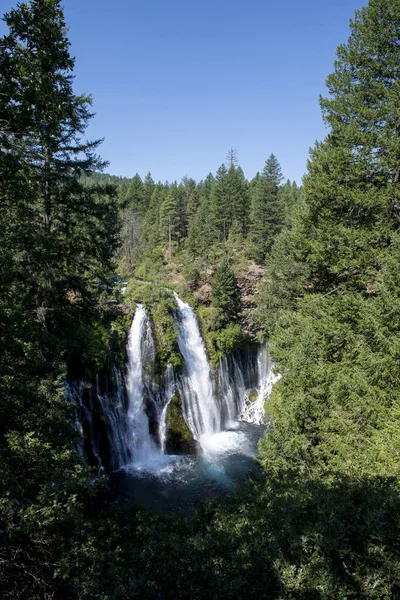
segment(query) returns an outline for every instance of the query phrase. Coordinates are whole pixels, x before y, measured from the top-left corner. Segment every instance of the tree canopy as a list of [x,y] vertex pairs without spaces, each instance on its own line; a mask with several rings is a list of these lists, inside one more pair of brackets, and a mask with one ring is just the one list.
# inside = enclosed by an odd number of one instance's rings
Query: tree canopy
[[[61,0],[34,0],[20,4],[3,17],[8,30],[0,42],[0,486],[0,590],[4,599],[47,599],[206,598],[346,599],[353,598],[392,600],[400,596],[399,491],[400,405],[399,347],[400,331],[400,243],[399,220],[400,168],[400,0],[372,0],[352,18],[348,42],[339,46],[333,72],[327,79],[328,96],[320,98],[322,115],[329,129],[327,137],[312,148],[302,188],[284,178],[277,158],[271,153],[262,171],[248,182],[233,148],[217,172],[197,182],[187,176],[180,182],[155,182],[151,175],[117,178],[100,173],[105,164],[96,153],[101,140],[87,141],[84,134],[92,116],[90,96],[74,94],[72,60]],[[79,454],[73,402],[68,398],[68,377],[76,373],[87,386],[125,362],[124,346],[134,301],[151,304],[158,316],[154,334],[161,348],[158,359],[179,368],[173,299],[166,286],[177,286],[196,307],[211,363],[238,344],[266,338],[280,376],[265,407],[270,423],[259,443],[258,470],[233,494],[200,507],[193,517],[148,514],[145,510],[108,501],[107,482],[87,465]],[[256,288],[257,308],[251,310],[251,327],[245,335],[243,301],[250,285]],[[124,276],[131,294],[122,298],[117,285]]]

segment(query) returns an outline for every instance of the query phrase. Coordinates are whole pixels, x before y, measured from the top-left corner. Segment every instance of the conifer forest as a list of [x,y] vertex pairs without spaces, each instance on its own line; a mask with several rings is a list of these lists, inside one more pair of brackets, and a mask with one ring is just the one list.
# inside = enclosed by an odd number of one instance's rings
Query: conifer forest
[[0,41],[0,596],[6,600],[211,600],[351,600],[400,600],[400,0],[371,0],[351,16],[347,40],[338,40],[336,58],[319,103],[327,135],[311,147],[303,181],[288,180],[274,152],[261,157],[255,177],[247,179],[240,163],[240,149],[227,148],[220,167],[197,182],[190,177],[161,183],[150,172],[117,177],[104,172],[109,164],[100,156],[102,140],[87,140],[87,128],[94,118],[91,96],[76,95],[68,28],[61,0],[32,0],[18,3],[2,17],[7,31]]

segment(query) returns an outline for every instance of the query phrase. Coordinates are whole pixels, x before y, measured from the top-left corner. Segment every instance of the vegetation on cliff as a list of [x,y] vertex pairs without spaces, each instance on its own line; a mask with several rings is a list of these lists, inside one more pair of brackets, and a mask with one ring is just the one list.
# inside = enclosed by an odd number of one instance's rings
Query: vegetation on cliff
[[[0,163],[1,179],[0,332],[2,352],[0,363],[0,427],[1,477],[0,588],[3,598],[103,599],[158,598],[394,599],[400,596],[399,390],[400,256],[399,215],[400,173],[399,118],[400,0],[370,0],[368,6],[355,14],[348,43],[339,46],[333,74],[327,78],[329,96],[320,100],[329,133],[312,151],[302,191],[290,182],[281,186],[279,165],[271,155],[262,174],[248,183],[232,152],[226,164],[198,184],[190,179],[166,185],[153,182],[151,175],[116,181],[118,191],[92,172],[103,164],[94,153],[97,145],[80,139],[90,116],[90,99],[74,95],[65,23],[59,0],[33,0],[5,16],[9,32],[0,42]],[[112,321],[121,336],[137,301],[152,310],[162,364],[180,360],[172,318],[172,295],[163,288],[172,287],[185,297],[197,298],[199,314],[208,343],[221,352],[236,346],[249,326],[240,274],[254,266],[254,259],[266,270],[256,312],[257,329],[270,337],[270,348],[284,376],[275,387],[268,407],[273,427],[259,444],[261,472],[228,499],[211,501],[191,518],[152,516],[131,507],[118,507],[103,500],[102,482],[87,470],[78,454],[72,406],[66,404],[64,382],[68,366],[86,360],[94,370],[104,362]],[[122,275],[130,280],[124,297],[109,297],[115,282],[115,255]],[[177,397],[170,407],[170,422],[179,417]],[[121,214],[123,223],[121,245],[117,243]]]

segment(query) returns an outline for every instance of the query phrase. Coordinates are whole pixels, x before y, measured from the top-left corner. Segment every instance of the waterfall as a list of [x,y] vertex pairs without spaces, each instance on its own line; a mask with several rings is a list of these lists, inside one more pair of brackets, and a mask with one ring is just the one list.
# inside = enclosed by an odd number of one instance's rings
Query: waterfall
[[102,394],[98,376],[96,378],[96,387],[97,397],[100,403],[102,409],[104,421],[110,446],[110,460],[112,470],[116,470],[130,461],[130,454],[129,447],[126,442],[128,432],[122,380],[121,372],[114,366],[112,379],[115,384],[115,391],[109,389],[108,381],[106,381],[105,389]]
[[176,319],[178,326],[178,344],[184,360],[184,369],[182,375],[179,379],[179,389],[182,399],[185,420],[195,439],[199,441],[203,435],[208,435],[221,431],[221,412],[216,401],[211,370],[208,362],[204,343],[202,339],[194,310],[186,303],[181,300],[175,292],[174,293],[177,304]]
[[169,363],[163,375],[157,375],[155,370],[156,348],[151,322],[143,305],[138,304],[128,336],[126,373],[125,380],[116,366],[108,376],[98,376],[92,381],[75,380],[67,384],[67,396],[76,404],[76,427],[82,438],[79,448],[90,464],[101,470],[114,471],[124,467],[131,467],[135,470],[157,472],[177,457],[166,456],[168,408],[173,397],[177,392],[182,402],[183,417],[195,440],[199,441],[206,453],[221,448],[225,451],[239,440],[234,430],[240,428],[240,421],[258,424],[266,423],[264,404],[279,376],[273,373],[273,365],[267,354],[267,346],[248,345],[220,358],[218,367],[214,372],[210,367],[194,310],[174,293],[177,306],[174,315],[178,330],[178,343],[183,359],[183,368],[177,374]]
[[142,305],[138,305],[128,336],[126,373],[125,384],[119,370],[114,365],[111,376],[103,377],[96,376],[95,382],[88,383],[80,380],[67,384],[66,395],[76,406],[76,419],[75,426],[81,437],[79,450],[90,464],[113,471],[130,466],[141,469],[158,467],[165,452],[167,433],[166,423],[169,404],[175,392],[174,372],[172,365],[168,365],[165,374],[158,380],[155,376],[155,360],[156,350],[150,321]]
[[269,397],[273,386],[281,377],[273,372],[273,364],[268,356],[267,345],[258,346],[250,346],[244,349],[240,349],[228,356],[220,357],[217,375],[222,404],[222,417],[224,427],[235,427],[239,420],[261,425],[266,422],[264,406],[265,402]]
[[100,449],[100,443],[101,432],[95,423],[97,419],[94,407],[92,386],[86,387],[82,381],[75,381],[71,383],[66,382],[66,395],[67,399],[75,404],[75,429],[80,435],[81,439],[78,446],[78,450],[81,456],[85,458],[88,463],[97,468],[99,473],[103,473],[104,469]]
[[243,370],[234,356],[230,357],[224,356],[219,359],[218,374],[218,378],[222,401],[224,426],[230,428],[235,427],[238,421],[238,416],[241,410],[242,402],[245,397],[246,392],[246,388],[243,374]]
[[167,366],[165,377],[165,403],[161,411],[159,422],[159,434],[161,451],[164,455],[165,453],[167,434],[167,414],[169,405],[175,392],[175,381],[173,367],[170,363]]
[[[273,372],[274,365],[269,358],[266,344],[263,344],[258,351],[257,362],[257,368],[258,380],[256,390],[247,390],[244,399],[241,412],[239,418],[250,423],[261,424],[266,423],[266,418],[264,406],[265,402],[269,397],[271,393],[273,385],[280,379],[280,375]],[[252,399],[251,393],[255,391],[256,397]]]
[[151,388],[153,381],[153,371],[155,355],[155,345],[153,339],[150,321],[147,316],[143,305],[138,304],[129,334],[127,352],[128,358],[126,383],[128,399],[128,412],[127,416],[128,426],[128,444],[133,461],[137,463],[143,463],[150,462],[159,456],[160,451],[150,433],[150,426],[148,413],[155,408],[154,398],[152,397]]

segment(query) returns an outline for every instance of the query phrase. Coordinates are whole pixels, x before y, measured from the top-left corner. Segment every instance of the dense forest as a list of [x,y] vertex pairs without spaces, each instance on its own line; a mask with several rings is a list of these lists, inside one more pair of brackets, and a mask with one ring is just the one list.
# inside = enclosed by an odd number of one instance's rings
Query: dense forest
[[[87,141],[84,134],[92,115],[90,97],[74,95],[73,65],[61,0],[30,0],[3,16],[8,32],[0,41],[0,417],[0,588],[3,599],[103,599],[153,598],[400,599],[400,110],[400,0],[372,0],[350,20],[350,37],[338,49],[333,71],[327,78],[328,95],[319,99],[328,135],[312,148],[302,186],[284,179],[278,159],[271,153],[250,182],[242,172],[237,151],[231,148],[220,168],[200,181],[154,182],[150,173],[124,178],[103,174],[107,164],[97,154],[100,140]],[[80,434],[75,425],[77,407],[67,397],[67,382],[78,376],[90,380],[125,362],[125,346],[136,303],[142,303],[152,318],[157,336],[157,367],[161,373],[169,363],[178,370],[181,360],[173,318],[173,289],[195,307],[211,366],[245,342],[267,341],[280,378],[265,406],[269,425],[259,443],[258,469],[232,494],[200,505],[193,515],[151,513],[142,507],[109,500],[107,474],[79,452]]]

